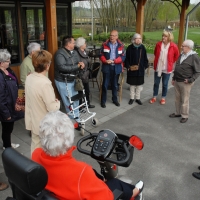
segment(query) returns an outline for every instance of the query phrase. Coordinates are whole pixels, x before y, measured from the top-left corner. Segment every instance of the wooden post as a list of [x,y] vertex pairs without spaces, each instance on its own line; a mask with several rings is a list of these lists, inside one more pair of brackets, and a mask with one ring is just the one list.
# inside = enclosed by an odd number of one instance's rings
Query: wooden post
[[179,50],[181,50],[181,46],[183,42],[184,34],[184,32],[185,28],[184,30],[185,24],[185,16],[186,16],[185,14],[187,9],[189,5],[190,0],[182,0],[182,4],[180,18],[179,34],[178,41],[178,46]]
[[136,32],[142,35],[143,35],[144,23],[144,7],[147,0],[137,0],[137,6],[136,21],[137,19],[136,24]]
[[47,41],[48,46],[47,44],[48,49],[47,50],[51,53],[53,57],[52,56],[52,61],[51,66],[49,70],[49,78],[52,82],[52,84],[55,90],[56,96],[59,97],[59,95],[54,82],[54,55],[55,53],[58,49],[57,32],[57,25],[56,8],[56,0],[46,0],[46,24],[47,29],[46,33]]

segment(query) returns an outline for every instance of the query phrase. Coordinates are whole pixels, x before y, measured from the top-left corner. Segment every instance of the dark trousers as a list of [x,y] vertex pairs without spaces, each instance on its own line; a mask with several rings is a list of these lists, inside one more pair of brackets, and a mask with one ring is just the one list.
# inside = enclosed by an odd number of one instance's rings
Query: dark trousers
[[112,100],[113,102],[117,102],[117,97],[118,79],[119,75],[117,74],[115,74],[115,66],[110,66],[110,69],[108,73],[103,73],[103,79],[102,90],[102,94],[101,103],[105,104],[107,99],[107,91],[109,84],[110,83],[111,83],[112,95]]
[[14,122],[1,122],[2,126],[2,133],[3,147],[8,148],[6,147],[11,147],[11,134],[13,130],[14,124]]
[[[88,105],[90,105],[90,101],[89,94],[90,96],[89,82],[85,83],[83,83],[85,92],[85,94]],[[79,104],[79,105],[82,104],[82,99],[80,99]],[[84,92],[80,91],[79,90],[79,94]]]

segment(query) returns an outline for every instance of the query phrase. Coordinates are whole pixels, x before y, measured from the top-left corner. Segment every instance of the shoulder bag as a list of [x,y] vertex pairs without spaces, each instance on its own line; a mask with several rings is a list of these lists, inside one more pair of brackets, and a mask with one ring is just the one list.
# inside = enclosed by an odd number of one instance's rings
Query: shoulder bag
[[139,70],[139,66],[141,58],[141,56],[142,48],[140,51],[140,56],[139,60],[138,65],[134,65],[130,66],[130,71],[135,71]]

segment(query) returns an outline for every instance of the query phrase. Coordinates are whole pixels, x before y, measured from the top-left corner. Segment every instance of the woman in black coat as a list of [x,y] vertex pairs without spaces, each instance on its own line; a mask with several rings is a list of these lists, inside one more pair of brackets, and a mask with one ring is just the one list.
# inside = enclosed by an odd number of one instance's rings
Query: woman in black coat
[[135,97],[136,98],[136,102],[140,105],[142,105],[142,103],[140,99],[140,92],[142,91],[144,82],[145,69],[148,67],[148,60],[146,50],[143,44],[142,43],[142,39],[140,34],[136,33],[133,37],[132,40],[132,44],[129,45],[126,51],[126,55],[125,66],[127,69],[127,83],[130,84],[130,97],[129,104],[131,105],[134,101]]
[[[75,43],[76,45],[76,46],[75,50],[77,51],[80,58],[80,61],[84,63],[85,64],[85,68],[81,71],[82,75],[82,77],[81,78],[84,86],[85,92],[86,97],[88,105],[88,108],[94,108],[95,106],[90,104],[90,99],[89,95],[90,97],[89,80],[89,72],[90,74],[89,70],[90,66],[91,63],[89,58],[85,50],[86,48],[86,40],[82,37],[78,37],[80,38],[77,38]],[[81,104],[82,103],[82,99],[79,103]]]
[[15,111],[15,106],[16,100],[18,96],[18,82],[17,78],[14,73],[9,67],[11,55],[8,51],[4,49],[0,49],[0,119],[2,127],[2,132],[3,148],[11,147],[16,148],[20,146],[19,144],[11,144],[11,134],[13,130],[14,124],[15,121],[20,119],[24,117],[24,112],[22,111]]

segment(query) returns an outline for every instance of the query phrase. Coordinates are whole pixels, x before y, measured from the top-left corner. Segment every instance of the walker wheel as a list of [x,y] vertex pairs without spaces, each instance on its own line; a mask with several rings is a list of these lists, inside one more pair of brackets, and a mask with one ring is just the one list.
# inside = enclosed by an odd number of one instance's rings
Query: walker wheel
[[80,129],[81,133],[81,135],[84,136],[85,129],[84,131],[85,127],[85,124],[81,124],[81,129],[80,127],[81,131]]
[[92,126],[97,127],[99,124],[99,122],[97,118],[93,118],[92,121]]

